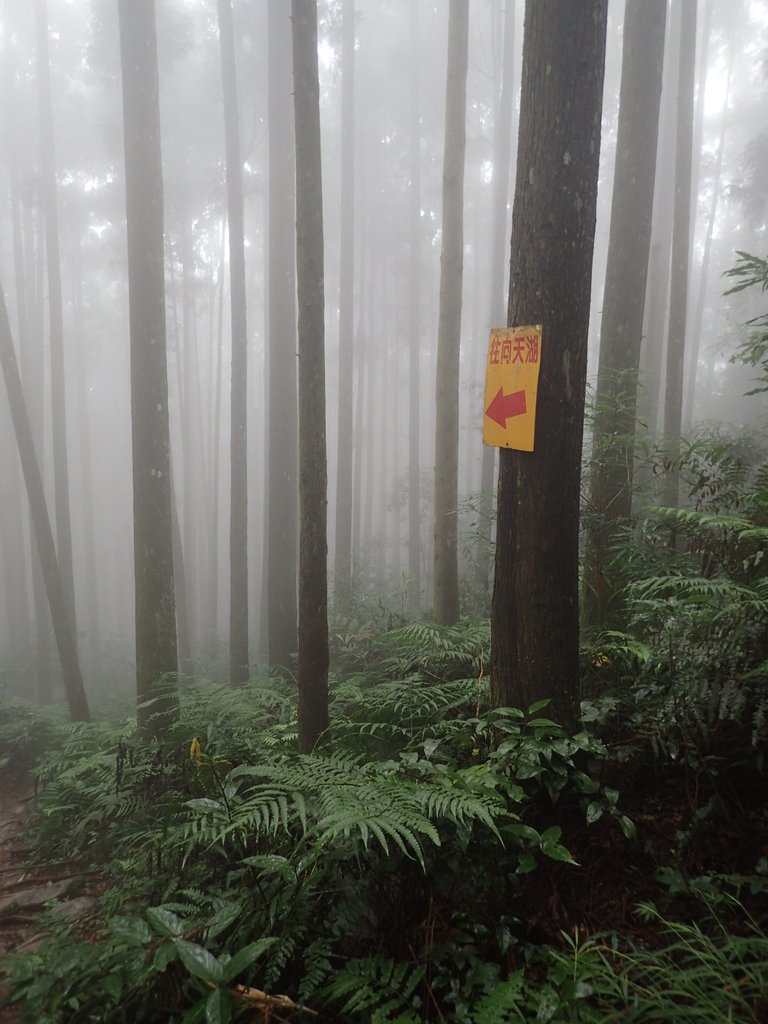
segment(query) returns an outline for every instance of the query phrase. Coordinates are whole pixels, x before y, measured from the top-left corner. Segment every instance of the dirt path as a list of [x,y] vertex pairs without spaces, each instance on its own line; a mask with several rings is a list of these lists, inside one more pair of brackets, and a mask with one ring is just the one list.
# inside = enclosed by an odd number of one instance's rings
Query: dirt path
[[[30,866],[25,863],[25,843],[26,823],[35,798],[31,782],[13,783],[9,781],[0,785],[0,956],[32,949],[43,939],[38,928],[39,915],[54,901],[59,912],[72,920],[83,918],[94,911],[98,886],[97,880],[93,875],[80,872],[72,864],[47,864]],[[21,1024],[23,1016],[13,1009],[1,1007],[5,991],[2,984],[3,976],[0,967],[0,1024]]]

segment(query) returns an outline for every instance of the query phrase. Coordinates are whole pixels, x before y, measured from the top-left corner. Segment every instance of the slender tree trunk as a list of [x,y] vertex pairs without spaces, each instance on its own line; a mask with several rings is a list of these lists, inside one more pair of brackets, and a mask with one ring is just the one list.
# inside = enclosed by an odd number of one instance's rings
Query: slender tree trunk
[[408,536],[410,595],[409,607],[412,613],[418,612],[422,604],[421,551],[421,517],[420,513],[421,475],[420,387],[421,382],[421,171],[420,88],[420,69],[421,63],[419,35],[418,0],[410,0],[410,97],[409,153],[410,167],[409,214],[409,286],[408,309],[409,352],[408,417],[409,434],[408,471]]
[[466,84],[468,57],[468,3],[464,0],[451,0],[449,8],[449,27],[446,96],[440,299],[436,370],[435,489],[434,528],[434,616],[437,623],[454,624],[459,617],[457,530],[458,482],[458,423],[461,315],[462,303],[464,170],[466,139]]
[[30,506],[30,513],[41,561],[46,591],[63,672],[65,691],[72,721],[88,721],[90,716],[78,658],[77,646],[63,581],[58,563],[39,464],[36,456],[29,418],[25,403],[3,290],[0,285],[0,359]]
[[[8,492],[4,495],[2,505],[8,510],[6,556],[6,584],[9,633],[9,652],[16,668],[32,666],[28,656],[31,646],[28,579],[25,563],[25,543],[23,525],[23,494],[19,488],[20,478],[16,469],[11,470],[15,457],[10,450],[12,443],[9,436],[4,447],[7,457],[2,461],[9,469],[2,475]],[[7,47],[4,56],[6,63],[5,96],[6,110],[4,130],[10,182],[10,210],[19,342],[22,351],[29,346],[27,307],[27,288],[24,270],[24,254],[19,170],[17,153],[18,133],[15,114],[16,100],[14,84],[15,68]],[[36,545],[32,537],[32,548]]]
[[667,365],[664,416],[664,433],[669,468],[664,487],[664,500],[667,505],[677,506],[679,498],[679,461],[682,408],[690,256],[692,159],[696,42],[696,0],[680,0],[682,21],[678,89],[675,182],[675,200],[673,226],[669,323],[667,341]]
[[291,667],[298,647],[297,626],[298,497],[297,476],[297,389],[295,181],[293,91],[290,10],[284,0],[268,0],[269,198],[268,338],[269,434],[268,448],[267,571],[268,660],[271,665]]
[[51,371],[51,394],[55,499],[56,545],[67,607],[73,626],[73,635],[77,637],[69,488],[63,312],[55,147],[48,44],[47,0],[37,0],[37,67],[39,84],[42,199],[45,216]]
[[134,548],[138,722],[143,729],[159,735],[176,713],[177,697],[167,689],[147,707],[153,686],[176,676],[178,666],[174,590],[170,443],[166,343],[163,227],[164,217],[157,55],[154,0],[118,0],[121,52],[127,213],[133,461]]
[[219,595],[219,529],[220,507],[219,491],[220,479],[222,370],[223,358],[224,271],[225,225],[222,221],[219,272],[215,293],[211,297],[211,301],[216,307],[216,326],[211,341],[215,348],[215,371],[214,398],[210,440],[211,462],[211,496],[212,506],[209,532],[208,555],[208,603],[207,620],[211,638],[211,654],[217,649],[219,621],[218,617]]
[[[84,568],[84,578],[88,627],[88,646],[90,657],[87,663],[91,677],[101,672],[101,654],[102,648],[100,622],[99,581],[96,553],[96,528],[94,512],[96,498],[93,483],[91,439],[92,435],[89,408],[89,394],[85,372],[80,371],[76,378],[78,440],[81,472]],[[85,328],[83,294],[83,269],[81,237],[74,238],[73,297],[73,314],[74,334],[81,353],[85,352]]]
[[[503,45],[501,49],[501,88],[497,98],[494,117],[494,143],[491,254],[488,307],[491,328],[502,325],[505,317],[505,280],[508,222],[507,207],[509,190],[512,138],[512,103],[514,87],[514,34],[516,15],[516,0],[506,0],[504,11]],[[495,447],[484,446],[482,450],[480,489],[480,513],[482,526],[492,523],[494,474],[497,459]],[[483,592],[487,593],[493,545],[490,535],[478,543],[478,581]]]
[[699,275],[696,304],[694,314],[694,325],[691,334],[691,352],[685,405],[684,422],[690,427],[692,423],[699,357],[701,348],[701,336],[704,308],[706,300],[712,242],[720,197],[722,189],[722,173],[728,117],[728,111],[735,47],[731,47],[721,115],[720,133],[718,143],[716,162],[713,178],[713,188],[707,220],[707,228]]
[[300,505],[299,622],[298,682],[299,696],[299,751],[310,752],[329,725],[328,696],[327,556],[327,477],[324,330],[324,256],[318,66],[317,59],[317,0],[292,0],[292,28],[296,157],[296,210],[299,365],[299,483]]
[[584,600],[586,619],[592,625],[602,624],[615,597],[618,581],[610,567],[611,549],[622,526],[630,520],[632,498],[635,431],[642,332],[651,238],[654,186],[667,7],[667,0],[626,0],[619,121],[602,321],[594,430]]
[[354,297],[355,171],[354,142],[355,0],[344,0],[342,23],[342,82],[340,199],[341,221],[340,253],[339,338],[339,378],[336,489],[335,578],[334,600],[337,611],[347,612],[351,610],[352,486],[353,439],[354,323]]
[[[44,365],[42,311],[42,220],[39,216],[36,224],[31,207],[24,219],[24,266],[22,270],[25,279],[27,336],[20,352],[22,379],[32,431],[34,448],[37,453],[42,474],[45,448],[44,413]],[[53,680],[51,670],[51,622],[40,555],[32,529],[30,548],[35,616],[35,670],[38,700],[42,703],[51,702],[53,695]]]
[[231,491],[230,514],[230,677],[233,684],[243,683],[249,676],[248,605],[247,459],[247,354],[248,350],[246,304],[242,175],[233,19],[230,0],[218,0],[223,88],[226,149],[226,169],[230,272],[232,356],[231,397]]
[[579,526],[580,480],[592,259],[594,240],[607,11],[607,0],[565,6],[558,0],[527,0],[524,37],[519,146],[513,216],[508,325],[543,324],[534,452],[500,451],[495,577],[492,606],[491,694],[494,706],[528,706],[542,698],[552,699],[552,716],[566,726],[576,725],[578,710],[579,664]]

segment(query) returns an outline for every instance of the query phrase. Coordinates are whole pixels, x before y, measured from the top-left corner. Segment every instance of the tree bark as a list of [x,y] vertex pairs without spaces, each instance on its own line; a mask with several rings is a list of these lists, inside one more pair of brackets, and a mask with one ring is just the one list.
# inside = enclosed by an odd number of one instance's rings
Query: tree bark
[[[177,674],[177,646],[174,591],[170,445],[166,343],[163,225],[164,213],[155,14],[154,0],[118,0],[121,54],[126,190],[131,374],[137,697],[139,725],[147,732],[160,735],[177,711],[177,697],[167,685]],[[163,684],[162,694],[147,707],[155,684]]]
[[329,725],[328,696],[327,558],[327,477],[324,330],[324,256],[316,0],[292,0],[292,33],[296,159],[296,213],[299,364],[299,480],[300,526],[298,683],[299,695],[299,751],[310,752]]
[[352,538],[352,499],[354,347],[353,326],[354,322],[355,190],[354,74],[355,70],[355,0],[344,0],[342,20],[342,56],[341,60],[342,82],[340,207],[341,213],[339,321],[339,381],[337,447],[334,597],[336,611],[351,612],[352,592],[351,568]]
[[541,367],[538,390],[535,450],[530,453],[501,449],[497,510],[497,539],[492,614],[491,689],[493,705],[527,706],[545,697],[552,700],[552,716],[566,726],[574,726],[578,715],[579,671],[578,574],[580,482],[588,329],[604,69],[607,0],[565,5],[558,0],[527,0],[525,21],[519,143],[512,234],[508,325],[543,323]]
[[[505,259],[508,225],[507,204],[508,200],[512,141],[512,102],[514,86],[514,35],[516,12],[516,0],[507,0],[504,10],[503,44],[501,48],[501,86],[495,107],[494,128],[491,263],[490,267],[488,307],[491,328],[502,325],[505,314]],[[480,490],[480,520],[482,529],[488,524],[489,536],[481,538],[478,545],[478,580],[482,593],[487,596],[493,546],[490,534],[493,512],[493,489],[496,464],[496,448],[484,445],[482,449]]]
[[229,236],[232,366],[231,389],[231,469],[230,534],[230,679],[233,684],[245,682],[249,676],[248,603],[247,468],[247,355],[248,349],[245,272],[243,196],[233,17],[230,0],[218,0],[225,128],[227,201]]
[[679,462],[682,408],[690,255],[693,127],[696,50],[696,0],[681,0],[682,22],[679,63],[675,179],[675,197],[673,221],[669,321],[667,341],[666,385],[664,411],[664,433],[668,470],[664,485],[663,500],[668,506],[677,506],[679,498]]
[[466,85],[468,58],[468,0],[450,0],[449,20],[444,152],[441,270],[436,375],[435,479],[434,529],[434,617],[436,622],[451,625],[459,619],[457,530],[458,506],[459,384],[463,265],[463,217],[466,134]]
[[3,290],[0,285],[0,358],[29,502],[31,518],[41,562],[47,596],[63,673],[65,692],[72,721],[88,721],[90,716],[80,668],[76,641],[63,580],[59,566],[48,512],[40,469],[35,450],[29,418],[25,403]]
[[269,437],[268,444],[267,573],[268,658],[270,665],[292,667],[298,646],[297,627],[298,494],[297,483],[297,402],[296,269],[294,125],[290,10],[283,0],[268,0],[269,203],[268,334]]
[[63,307],[55,146],[48,44],[47,0],[37,0],[37,66],[39,85],[41,159],[41,195],[45,218],[51,370],[51,416],[54,477],[54,496],[57,554],[64,587],[67,610],[73,625],[73,634],[77,638],[77,625],[72,547],[67,431],[66,384],[64,346]]
[[603,624],[616,592],[618,581],[610,566],[611,550],[622,526],[629,521],[632,501],[634,450],[641,343],[649,259],[667,5],[667,0],[626,0],[618,133],[602,321],[593,441],[584,597],[585,619],[592,625]]

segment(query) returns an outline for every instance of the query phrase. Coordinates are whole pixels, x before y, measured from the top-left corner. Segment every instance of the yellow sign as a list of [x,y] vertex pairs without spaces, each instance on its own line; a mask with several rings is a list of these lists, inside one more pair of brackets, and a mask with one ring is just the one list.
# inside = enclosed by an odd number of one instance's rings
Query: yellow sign
[[541,355],[542,325],[492,329],[490,338],[486,368],[484,400],[483,442],[488,445],[510,448],[523,451],[533,451],[537,392]]

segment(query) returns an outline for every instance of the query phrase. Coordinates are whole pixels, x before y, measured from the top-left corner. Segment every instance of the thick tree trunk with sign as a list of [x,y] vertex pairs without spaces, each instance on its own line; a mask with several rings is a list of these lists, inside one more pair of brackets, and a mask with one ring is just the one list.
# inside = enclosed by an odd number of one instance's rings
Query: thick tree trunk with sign
[[232,363],[231,368],[231,464],[230,517],[230,680],[234,685],[247,681],[249,674],[248,600],[247,473],[247,328],[242,174],[233,18],[230,0],[218,0],[223,90],[226,158],[227,207],[229,238]]
[[468,5],[466,0],[450,0],[449,21],[444,153],[441,272],[436,375],[435,495],[434,504],[434,618],[439,623],[454,624],[459,616],[457,532],[459,411],[459,375],[463,264],[463,203],[466,136],[466,85],[468,54]]
[[[160,733],[176,711],[176,697],[167,684],[177,673],[177,644],[175,616],[170,449],[166,345],[165,276],[163,235],[164,213],[155,14],[154,0],[118,0],[122,80],[126,187],[131,378],[137,696],[139,724],[150,733]],[[165,683],[161,698],[145,706],[154,685]]]
[[578,711],[579,654],[578,641],[578,557],[580,478],[592,256],[594,239],[606,29],[607,0],[565,5],[559,0],[527,0],[525,21],[519,143],[512,235],[508,324],[543,324],[534,452],[500,450],[495,576],[492,609],[491,693],[494,706],[527,706],[542,698],[552,699],[551,715],[565,725],[575,724]]
[[324,339],[324,255],[317,38],[317,0],[292,0],[292,27],[296,156],[296,206],[299,363],[299,490],[300,512],[298,707],[299,752],[310,752],[329,725],[328,696],[327,558],[327,477]]
[[632,496],[635,428],[642,331],[651,237],[653,199],[667,6],[667,0],[626,0],[619,121],[609,243],[602,320],[591,477],[587,569],[585,575],[584,609],[590,624],[603,624],[616,586],[609,567],[610,550],[618,529],[630,519]]

